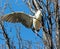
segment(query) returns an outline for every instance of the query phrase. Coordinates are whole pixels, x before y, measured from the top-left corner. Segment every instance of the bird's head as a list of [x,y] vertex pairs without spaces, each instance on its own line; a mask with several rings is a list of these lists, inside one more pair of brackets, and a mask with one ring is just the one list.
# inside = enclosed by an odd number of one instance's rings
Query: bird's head
[[42,11],[41,13],[42,10],[41,9],[39,10],[35,13],[35,18],[40,20],[40,19],[42,15]]
[[42,16],[42,9],[41,9],[37,11],[37,14],[40,16]]

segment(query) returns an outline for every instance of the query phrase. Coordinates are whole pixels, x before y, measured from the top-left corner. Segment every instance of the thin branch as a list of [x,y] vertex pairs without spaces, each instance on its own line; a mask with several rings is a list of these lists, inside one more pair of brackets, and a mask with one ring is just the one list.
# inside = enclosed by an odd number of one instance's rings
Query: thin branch
[[39,7],[39,6],[36,0],[32,0],[33,4],[38,11]]
[[5,37],[7,46],[8,46],[8,49],[10,49],[10,44],[9,41],[10,43],[9,39],[10,40],[8,36],[5,31],[4,27],[2,23],[2,21],[0,21],[0,24],[2,28],[4,37]]
[[[30,9],[33,14],[35,14],[35,10],[33,9],[31,4],[30,1],[31,0],[28,0],[26,3]],[[24,3],[26,2],[24,1],[23,1]]]

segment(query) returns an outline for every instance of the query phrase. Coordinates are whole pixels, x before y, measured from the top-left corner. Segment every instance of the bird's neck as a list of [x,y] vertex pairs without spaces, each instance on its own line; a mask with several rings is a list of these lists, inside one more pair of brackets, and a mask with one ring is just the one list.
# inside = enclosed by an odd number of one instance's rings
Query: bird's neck
[[41,12],[39,9],[35,14],[35,18],[38,19],[40,18],[42,13]]

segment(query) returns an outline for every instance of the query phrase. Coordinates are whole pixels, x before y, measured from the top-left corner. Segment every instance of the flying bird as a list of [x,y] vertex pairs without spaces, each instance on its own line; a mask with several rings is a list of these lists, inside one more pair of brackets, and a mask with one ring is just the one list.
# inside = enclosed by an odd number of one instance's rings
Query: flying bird
[[4,21],[6,21],[14,23],[18,22],[23,24],[24,26],[28,28],[32,28],[32,30],[34,33],[38,33],[38,32],[42,26],[41,23],[41,19],[42,15],[41,10],[37,10],[37,11],[34,16],[29,15],[21,12],[17,12],[3,16],[0,18]]

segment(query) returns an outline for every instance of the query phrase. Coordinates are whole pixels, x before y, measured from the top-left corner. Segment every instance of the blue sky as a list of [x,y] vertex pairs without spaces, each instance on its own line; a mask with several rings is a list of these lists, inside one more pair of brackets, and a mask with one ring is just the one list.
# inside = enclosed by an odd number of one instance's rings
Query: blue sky
[[[33,40],[36,36],[34,34],[31,29],[26,28],[25,26],[22,25],[22,24],[18,24],[16,23],[16,24],[12,24],[7,22],[4,25],[6,24],[6,25],[8,25],[8,27],[6,27],[8,31],[9,28],[11,29],[10,26],[13,26],[12,28],[14,28],[15,25],[17,25],[19,27],[19,25],[20,25],[20,28],[21,30],[20,31],[22,35],[21,35],[24,39],[32,39]],[[15,11],[15,12],[25,12],[26,14],[31,14],[31,12],[30,12],[29,8],[27,6],[24,2],[22,2],[22,0],[19,0],[17,1],[17,5],[16,5],[16,2],[14,0],[11,2],[11,0],[9,2],[12,6],[11,6],[14,12]],[[5,10],[5,14],[7,14],[7,13],[11,13],[11,11],[9,10],[9,7],[7,7],[7,9]],[[13,33],[15,30],[13,29]],[[14,2],[14,3],[13,2]],[[32,39],[33,38],[33,39]]]
[[[17,25],[17,28],[20,28],[20,31],[19,31],[22,38],[22,39],[27,40],[29,40],[35,42],[40,41],[41,43],[40,44],[42,47],[42,40],[34,34],[32,30],[27,28],[20,23],[16,23],[4,22],[4,26],[7,33],[11,39],[11,41],[13,37],[15,42],[16,41],[17,43],[16,33],[17,33],[15,28]],[[5,1],[7,0],[2,0],[1,3],[2,1],[1,6],[3,10],[4,9],[4,16],[5,15],[13,12],[12,11],[13,10],[15,12],[23,12],[27,14],[32,14],[30,11],[30,10],[27,5],[23,2],[21,1],[23,0],[17,0],[19,1],[14,0],[10,0],[7,2]],[[10,4],[6,6],[6,8],[5,10],[4,8],[4,4],[7,3],[8,3]],[[40,36],[42,36],[42,28],[39,32]],[[2,43],[4,42],[0,40],[0,43]],[[11,11],[10,7],[13,9]],[[0,37],[3,38],[1,35]],[[0,8],[1,12],[3,11],[1,10]]]
[[[16,28],[19,28],[20,29],[19,32],[20,32],[20,36],[22,37],[22,39],[24,39],[24,40],[28,40],[33,42],[40,42],[40,46],[43,48],[44,46],[43,46],[43,41],[33,33],[33,31],[30,28],[27,28],[25,26],[20,23],[10,23],[10,22],[4,22],[4,27],[5,27],[5,30],[6,32],[9,35],[10,40],[13,40],[15,44],[18,43],[18,40],[17,40],[17,35],[16,35],[17,34]],[[22,0],[19,0],[17,1],[17,0],[8,0],[8,2],[6,2],[7,0],[2,0],[0,1],[0,17],[1,15],[6,15],[6,14],[9,14],[13,12],[24,12],[24,13],[32,15],[32,13],[31,12],[30,9],[28,7]],[[55,18],[54,15],[53,15],[51,20],[52,20],[52,23],[54,23],[53,25],[53,28],[57,28],[55,27],[57,25],[55,24],[55,20],[54,21]],[[54,7],[52,3],[50,4],[50,8],[52,8],[50,9],[52,13],[54,11]],[[47,26],[47,17],[44,16],[44,20],[45,22],[44,23],[46,25],[46,28],[48,28],[48,26]],[[42,29],[40,29],[40,31],[38,32],[40,36],[44,36],[42,35],[43,33],[42,33]],[[0,39],[0,44],[4,44],[5,42],[4,41]],[[53,34],[53,37],[55,37],[55,31],[52,30],[53,33],[52,34]],[[2,34],[0,34],[0,38],[3,38],[4,39],[3,35]],[[7,7],[4,9],[4,5],[7,3],[7,5],[5,7]],[[46,0],[43,0],[46,5]],[[48,16],[48,13],[45,14]],[[2,32],[0,29],[0,33]],[[46,9],[44,8],[44,9]],[[3,12],[3,14],[2,13]],[[46,19],[45,18],[46,18]],[[55,29],[54,29],[55,30]],[[43,46],[43,47],[42,46]]]

